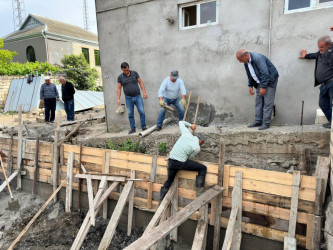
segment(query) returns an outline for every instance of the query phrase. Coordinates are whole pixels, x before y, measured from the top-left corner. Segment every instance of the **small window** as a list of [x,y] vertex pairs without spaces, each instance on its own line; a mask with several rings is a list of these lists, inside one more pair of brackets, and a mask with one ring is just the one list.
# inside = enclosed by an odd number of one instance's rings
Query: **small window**
[[180,29],[185,29],[189,28],[202,27],[207,26],[213,24],[217,24],[218,16],[218,5],[216,1],[200,1],[198,2],[180,5],[179,10],[179,18],[180,16],[179,25]]
[[94,50],[95,60],[95,66],[100,66],[101,65],[100,60],[100,51],[98,50]]
[[90,63],[89,56],[89,49],[87,48],[82,48],[82,52],[87,62]]
[[30,62],[35,62],[36,60],[35,51],[33,47],[32,46],[28,46],[26,50],[27,60]]
[[333,0],[285,0],[285,14],[297,12],[301,12],[306,11],[323,8],[333,7]]

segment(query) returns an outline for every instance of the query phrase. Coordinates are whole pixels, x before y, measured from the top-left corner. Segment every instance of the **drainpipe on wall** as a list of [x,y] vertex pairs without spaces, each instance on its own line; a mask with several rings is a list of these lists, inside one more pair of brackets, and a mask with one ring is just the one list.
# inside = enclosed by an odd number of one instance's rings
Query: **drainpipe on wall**
[[46,49],[47,55],[46,53],[47,59],[48,64],[49,62],[49,54],[48,43],[46,35],[45,30],[42,30],[41,32],[44,38]]
[[272,27],[272,12],[273,0],[271,0],[270,3],[269,21],[269,27],[268,42],[268,58],[271,59],[271,43]]

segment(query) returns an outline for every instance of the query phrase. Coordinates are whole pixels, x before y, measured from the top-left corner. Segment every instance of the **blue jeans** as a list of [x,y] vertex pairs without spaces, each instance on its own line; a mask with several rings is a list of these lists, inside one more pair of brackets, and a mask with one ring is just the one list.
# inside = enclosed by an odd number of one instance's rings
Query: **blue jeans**
[[[183,107],[180,103],[181,97],[179,97],[175,99],[169,99],[165,97],[163,97],[163,99],[169,107],[172,104],[177,108],[179,117],[179,121],[182,121],[184,116],[184,113],[185,111]],[[157,126],[162,126],[162,124],[164,120],[165,117],[166,109],[165,109],[161,107],[158,118],[157,122]]]
[[71,100],[64,102],[64,106],[67,116],[67,121],[74,121],[74,99],[71,99]]
[[333,79],[332,79],[325,84],[322,84],[320,87],[319,100],[319,105],[323,112],[329,122],[331,122],[332,114],[332,110],[333,92]]
[[267,86],[266,90],[266,94],[263,96],[260,95],[260,87],[258,87],[256,91],[255,110],[255,122],[258,124],[262,124],[262,123],[269,126],[271,122],[271,117],[273,109],[276,90],[278,79],[278,77],[274,82],[273,86]]
[[130,123],[130,127],[131,129],[135,129],[134,108],[134,106],[135,104],[140,115],[141,128],[145,128],[146,127],[145,118],[145,114],[143,101],[141,95],[138,95],[134,97],[130,96],[125,96],[126,103],[128,114],[129,121]]

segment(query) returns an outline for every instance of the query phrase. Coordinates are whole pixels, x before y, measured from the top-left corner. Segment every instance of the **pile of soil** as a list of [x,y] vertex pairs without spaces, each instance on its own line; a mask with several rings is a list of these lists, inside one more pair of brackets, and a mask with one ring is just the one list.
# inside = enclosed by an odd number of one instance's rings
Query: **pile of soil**
[[[65,213],[64,204],[61,202],[53,203],[53,200],[16,245],[14,249],[22,249],[26,250],[30,249],[39,250],[43,249],[58,250],[69,249],[73,243],[83,221],[85,216],[82,212],[74,211],[71,213]],[[7,249],[37,212],[44,202],[37,198],[33,198],[30,194],[14,192],[14,197],[19,200],[20,206],[19,211],[8,211],[8,202],[11,199],[5,190],[0,195],[0,249]],[[97,217],[95,227],[91,227],[89,232],[81,248],[82,249],[97,249],[110,220]],[[117,231],[108,249],[116,250],[124,248],[133,242],[142,235],[142,230],[135,230],[130,237],[125,232]]]

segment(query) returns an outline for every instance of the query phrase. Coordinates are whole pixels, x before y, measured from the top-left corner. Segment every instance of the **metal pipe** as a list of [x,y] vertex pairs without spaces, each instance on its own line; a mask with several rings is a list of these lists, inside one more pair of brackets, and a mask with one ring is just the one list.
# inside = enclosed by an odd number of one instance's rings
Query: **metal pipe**
[[[146,136],[151,133],[155,130],[156,130],[157,126],[158,125],[155,125],[151,127],[144,131],[140,133],[139,134],[139,135],[141,138]],[[168,118],[163,121],[163,125],[165,125],[171,122],[172,120],[173,122],[173,118],[171,117]]]
[[270,3],[270,9],[269,24],[269,28],[268,43],[268,58],[271,59],[271,41],[272,25],[272,12],[273,0],[271,0]]

